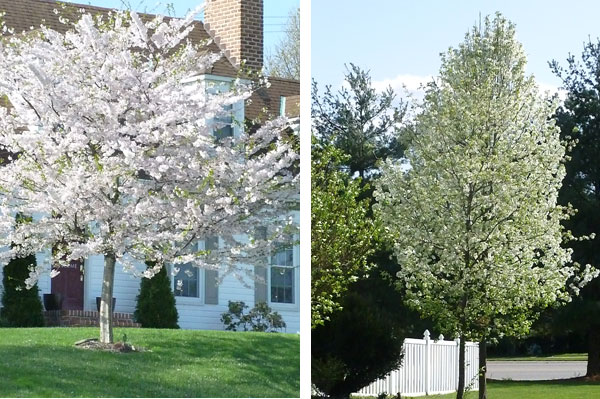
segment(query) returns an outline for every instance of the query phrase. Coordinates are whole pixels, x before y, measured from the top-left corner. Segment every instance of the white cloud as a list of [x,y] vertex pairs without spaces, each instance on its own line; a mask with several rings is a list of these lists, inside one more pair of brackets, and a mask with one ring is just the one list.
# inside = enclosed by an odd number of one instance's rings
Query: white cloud
[[[424,95],[423,86],[433,80],[433,76],[429,75],[423,76],[424,75],[400,74],[393,78],[388,78],[380,80],[375,80],[372,82],[375,89],[379,91],[383,91],[390,86],[399,97],[406,97],[406,91],[416,100],[422,100]],[[567,93],[564,89],[561,89],[555,85],[542,82],[537,82],[540,92],[543,93],[549,92],[550,95],[557,93],[561,102],[565,100]]]
[[406,74],[401,74],[393,78],[389,78],[381,80],[377,80],[373,81],[373,87],[378,90],[381,91],[391,86],[395,92],[400,92],[405,89],[411,92],[415,92],[422,91],[421,86],[432,80],[432,75],[425,76]]
[[[401,74],[393,78],[387,78],[380,80],[372,80],[372,87],[381,92],[389,87],[391,87],[398,96],[405,97],[406,92],[410,93],[413,95],[418,95],[421,99],[424,93],[421,87],[433,79],[431,75],[424,76],[407,74]],[[349,83],[344,79],[337,87],[349,89]],[[331,87],[335,89],[336,85]]]
[[561,103],[565,100],[567,95],[567,91],[558,87],[554,85],[542,82],[537,82],[538,87],[540,92],[543,93],[548,93],[551,95],[558,93],[558,96]]
[[423,100],[425,92],[423,88],[429,82],[433,80],[432,75],[423,75],[401,74],[395,77],[378,80],[374,80],[372,83],[374,88],[379,91],[383,91],[389,87],[391,87],[399,98],[405,98],[409,97],[414,101],[419,103]]

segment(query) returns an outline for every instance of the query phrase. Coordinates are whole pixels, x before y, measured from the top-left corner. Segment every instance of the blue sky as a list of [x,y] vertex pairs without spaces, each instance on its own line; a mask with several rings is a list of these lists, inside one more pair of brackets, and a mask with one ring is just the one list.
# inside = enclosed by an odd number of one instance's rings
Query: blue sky
[[[264,47],[267,54],[281,39],[289,13],[293,10],[299,7],[300,0],[264,0],[264,29],[265,33],[264,42]],[[132,8],[140,12],[145,11],[152,13],[166,13],[166,4],[172,4],[178,17],[184,16],[188,10],[194,9],[197,5],[203,2],[200,0],[163,0],[159,2],[154,0],[67,0],[66,1],[84,4],[90,4],[102,7],[113,8],[122,8],[123,3],[130,4]]]
[[560,80],[553,75],[548,66],[548,61],[555,59],[564,64],[569,53],[579,56],[589,36],[594,42],[600,35],[600,2],[592,0],[559,1],[553,0],[496,0],[441,1],[373,0],[369,2],[354,0],[313,0],[311,4],[312,41],[311,46],[311,74],[321,84],[331,84],[337,88],[342,81],[345,70],[344,63],[352,62],[370,71],[374,82],[381,87],[388,83],[397,88],[400,82],[406,82],[410,89],[428,76],[436,75],[440,67],[439,53],[456,46],[463,40],[466,32],[485,15],[499,11],[517,25],[517,38],[523,45],[528,58],[527,73],[533,73],[541,87],[551,88],[560,86]]

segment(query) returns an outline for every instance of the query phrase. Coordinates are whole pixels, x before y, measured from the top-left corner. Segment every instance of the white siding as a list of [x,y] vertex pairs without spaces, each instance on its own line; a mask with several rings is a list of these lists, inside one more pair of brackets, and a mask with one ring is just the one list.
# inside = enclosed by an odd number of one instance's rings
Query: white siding
[[[215,305],[204,304],[203,277],[204,271],[200,270],[200,297],[196,298],[184,297],[176,297],[176,305],[179,316],[178,326],[185,329],[198,329],[221,330],[225,329],[221,320],[221,314],[227,311],[229,301],[244,301],[250,308],[254,306],[254,294],[253,281],[245,281],[248,286],[244,286],[235,276],[227,276],[219,286],[219,303]],[[116,264],[114,294],[116,300],[116,312],[133,313],[135,309],[136,297],[139,293],[140,279],[135,277],[128,273],[124,272],[121,266]],[[103,270],[103,255],[98,255],[89,258],[86,262],[85,270],[84,305],[84,310],[96,310],[96,297],[100,295]],[[285,332],[296,333],[300,329],[298,304],[291,305],[285,304],[269,304],[273,309],[281,314],[287,325]],[[145,265],[139,264],[139,270],[143,270]],[[299,291],[297,287],[296,299]]]
[[[192,329],[207,329],[220,330],[225,329],[220,319],[222,313],[226,312],[228,308],[228,301],[243,301],[248,305],[253,306],[254,292],[252,288],[247,288],[236,278],[232,276],[226,276],[218,288],[218,304],[214,305],[208,304],[204,304],[204,293],[202,281],[200,285],[199,298],[185,297],[176,296],[176,300],[179,317],[179,324],[181,328]],[[201,269],[200,274],[205,274]]]
[[[176,305],[178,310],[180,327],[186,329],[201,329],[224,330],[220,315],[228,310],[228,301],[244,301],[251,309],[254,305],[254,281],[246,278],[245,285],[233,276],[227,276],[218,287],[219,300],[217,305],[204,304],[204,271],[200,269],[199,278],[199,298],[176,297]],[[134,312],[140,285],[140,279],[124,271],[121,265],[117,263],[115,270],[114,290],[113,295],[116,299],[116,312],[130,313]],[[84,266],[84,310],[96,310],[96,297],[100,297],[103,276],[104,262],[104,255],[94,255],[86,259]],[[294,250],[294,277],[295,283],[294,304],[269,303],[270,307],[281,314],[287,325],[283,332],[292,333],[300,332],[299,299],[299,246],[295,245]],[[42,300],[43,294],[51,292],[51,280],[48,273],[41,275],[38,283]],[[36,264],[46,263],[46,270],[50,270],[50,250],[36,254]],[[2,267],[0,267],[0,296],[2,291]],[[298,223],[299,218],[298,211],[291,212]],[[137,268],[142,272],[145,268],[145,264],[138,264]],[[252,272],[252,266],[240,266]],[[267,297],[270,298],[270,288],[267,288]],[[170,274],[171,282],[173,288],[173,278]],[[267,278],[271,275],[268,271]]]
[[[130,274],[123,271],[121,265],[117,263],[115,273],[115,283],[113,296],[117,299],[115,312],[133,313],[135,306],[135,299],[139,290],[139,279],[134,277]],[[85,261],[84,278],[84,310],[96,310],[96,297],[100,296],[104,263],[104,257],[101,255],[93,255]],[[43,274],[38,281],[38,286],[40,290],[40,296],[51,291],[51,280],[48,274]],[[36,254],[36,261],[38,265],[47,260],[50,256],[49,252],[45,252]],[[140,266],[142,270],[144,266]]]
[[[299,245],[295,245],[293,249],[294,265],[294,304],[287,304],[273,303],[269,301],[269,306],[275,311],[280,313],[286,323],[286,332],[291,333],[299,333],[300,329],[300,319],[299,306],[301,298],[300,297],[300,249]],[[300,211],[290,211],[291,215],[298,226],[300,222]],[[268,288],[267,296],[270,300],[270,288]],[[267,273],[267,278],[270,278],[270,273]],[[297,234],[294,238],[298,239]]]
[[1,299],[3,291],[3,283],[2,285],[3,277],[3,269],[4,265],[0,265],[0,308],[2,308],[2,304]]
[[[122,265],[118,263],[115,266],[115,271],[113,292],[113,296],[116,300],[115,312],[134,313],[136,302],[136,298],[139,292],[140,282],[140,278],[135,277],[130,273],[124,271]],[[84,310],[97,310],[96,303],[96,297],[101,296],[101,292],[104,266],[104,255],[95,255],[87,259],[85,263]],[[142,264],[138,264],[136,269],[143,271],[146,267]]]
[[283,319],[286,323],[286,327],[284,332],[291,333],[299,333],[300,329],[300,315],[298,310],[280,310],[274,309],[282,315]]
[[[233,276],[227,276],[219,286],[219,300],[217,305],[204,304],[204,272],[200,270],[199,277],[199,298],[183,297],[176,297],[177,308],[179,315],[179,324],[181,328],[190,329],[211,329],[220,330],[225,329],[221,320],[221,314],[228,310],[228,301],[242,301],[251,308],[255,305],[254,298],[254,282],[251,278],[245,280],[245,285]],[[296,333],[300,331],[300,318],[299,307],[300,291],[299,287],[300,277],[299,269],[300,261],[299,245],[294,245],[294,274],[295,288],[293,304],[272,303],[268,303],[272,310],[281,314],[286,324],[286,328],[282,331],[289,333]],[[296,223],[299,223],[299,211],[292,211],[291,213]],[[246,265],[240,265],[241,269],[246,269],[252,274],[253,270],[252,266]],[[267,285],[267,296],[270,300],[270,281]],[[267,272],[267,278],[270,279],[270,272]],[[199,248],[204,248],[202,241]]]
[[[180,327],[186,329],[203,329],[220,330],[225,329],[221,320],[221,314],[227,311],[229,301],[244,301],[251,309],[254,305],[254,289],[252,280],[246,280],[246,287],[235,276],[227,276],[219,286],[219,303],[215,305],[204,304],[203,289],[199,290],[200,298],[176,297],[176,305],[178,310]],[[124,271],[121,265],[117,263],[115,273],[114,296],[116,300],[116,312],[133,313],[135,309],[136,299],[139,292],[140,279]],[[86,260],[84,274],[84,310],[96,310],[96,297],[100,296],[104,264],[104,256],[95,254]],[[285,304],[269,303],[272,308],[280,313],[287,325],[285,332],[296,333],[300,330],[298,303],[299,290],[297,282],[296,285],[295,304]],[[43,274],[38,283],[41,298],[44,293],[51,293],[51,281],[48,274]],[[36,261],[40,264],[48,259],[49,253],[45,252],[36,254]],[[204,271],[200,270],[200,287],[203,287],[203,277]],[[295,264],[298,257],[298,250],[297,245],[294,250],[295,256]],[[139,263],[138,270],[144,270],[145,266]],[[298,281],[298,268],[296,268],[296,282]],[[0,282],[2,277],[2,271],[0,267]]]
[[[50,293],[51,291],[51,280],[49,274],[46,273],[41,275],[39,279],[37,284],[38,284],[40,296],[43,301],[43,294]],[[39,265],[46,263],[46,267],[49,271],[50,266],[49,259],[50,254],[49,250],[44,252],[36,253],[36,264]]]
[[[285,331],[291,333],[296,333],[300,331],[300,322],[299,305],[300,293],[299,284],[300,280],[299,265],[299,259],[300,255],[299,250],[299,246],[295,245],[293,249],[294,263],[294,303],[292,304],[271,302],[270,281],[267,287],[267,296],[269,299],[269,306],[275,311],[276,311],[282,315],[283,319],[286,323],[286,327]],[[267,279],[270,280],[271,273],[267,272]]]
[[[94,255],[87,258],[84,264],[84,310],[90,310],[92,311],[97,310],[95,298],[101,294],[101,285],[103,276],[104,258],[102,255]],[[115,310],[120,312],[121,302],[119,297],[116,302],[116,308]],[[114,294],[113,292],[113,297],[118,298]],[[115,280],[116,278],[116,272],[115,274]]]
[[[39,294],[43,305],[43,295],[51,293],[51,280],[49,274],[51,266],[51,252],[49,248],[45,251],[36,253],[36,265],[44,265],[47,273],[42,274],[39,278],[38,282]],[[34,223],[38,221],[44,216],[40,213],[36,213],[32,215]]]
[[[255,305],[254,300],[254,282],[250,279],[245,280],[245,285],[237,278],[231,275],[224,278],[219,287],[219,300],[217,305],[204,304],[203,277],[204,272],[200,270],[200,289],[198,298],[176,296],[176,304],[179,316],[179,327],[186,329],[200,329],[223,330],[224,326],[221,320],[221,314],[228,311],[228,301],[242,301],[251,308]],[[296,333],[300,331],[299,312],[298,303],[294,304],[277,304],[269,303],[273,310],[279,312],[286,323],[286,327],[283,331],[289,333]],[[250,266],[241,266],[251,270]],[[296,292],[300,291],[296,286]]]

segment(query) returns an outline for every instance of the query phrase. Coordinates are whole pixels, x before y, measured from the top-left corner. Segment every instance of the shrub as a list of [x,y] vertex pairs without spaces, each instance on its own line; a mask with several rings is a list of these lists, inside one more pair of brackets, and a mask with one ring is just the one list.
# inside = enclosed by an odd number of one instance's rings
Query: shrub
[[221,314],[221,320],[225,325],[227,330],[237,331],[242,326],[244,331],[274,332],[287,326],[278,312],[272,312],[271,308],[264,302],[259,302],[252,308],[248,314],[244,314],[244,311],[249,308],[243,301],[228,301],[228,312]]
[[371,269],[368,276],[353,283],[340,301],[341,310],[333,313],[324,324],[313,329],[311,334],[312,368],[312,386],[324,396],[335,397],[347,397],[398,367],[401,361],[404,337],[420,337],[425,329],[433,330],[433,322],[422,319],[419,314],[404,305],[404,294],[398,285],[402,283],[396,276],[400,267],[392,257],[392,249],[384,241],[370,260],[376,266]]
[[[137,322],[141,324],[143,328],[166,328],[175,329],[179,328],[178,323],[178,314],[174,295],[171,289],[171,282],[167,275],[166,269],[164,266],[151,278],[142,278],[139,295],[138,294],[134,317]],[[147,262],[148,267],[153,267],[155,262]]]
[[37,284],[30,289],[26,289],[25,281],[29,276],[29,265],[35,265],[36,261],[34,254],[26,257],[13,259],[4,267],[3,272],[2,317],[7,325],[14,327],[36,327],[44,325],[43,308],[39,295],[39,290]]
[[350,290],[341,301],[342,310],[332,314],[329,320],[313,329],[311,339],[312,363],[312,382],[317,390],[329,397],[338,398],[345,398],[401,365],[403,343],[405,334],[402,325],[396,318],[377,303],[377,299],[370,295]]

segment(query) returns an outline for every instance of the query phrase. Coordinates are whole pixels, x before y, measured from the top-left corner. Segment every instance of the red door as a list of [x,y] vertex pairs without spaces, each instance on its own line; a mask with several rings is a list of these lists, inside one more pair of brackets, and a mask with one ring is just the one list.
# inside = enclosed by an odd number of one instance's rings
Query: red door
[[83,269],[81,261],[72,261],[68,267],[59,267],[60,274],[51,279],[51,293],[59,293],[63,296],[62,309],[65,310],[83,310],[83,296],[84,292]]

